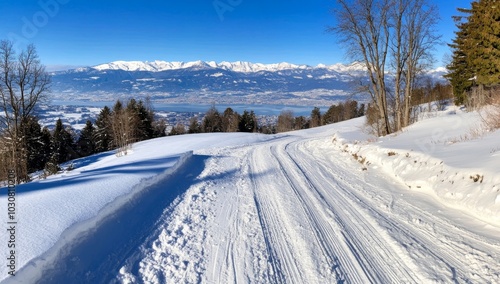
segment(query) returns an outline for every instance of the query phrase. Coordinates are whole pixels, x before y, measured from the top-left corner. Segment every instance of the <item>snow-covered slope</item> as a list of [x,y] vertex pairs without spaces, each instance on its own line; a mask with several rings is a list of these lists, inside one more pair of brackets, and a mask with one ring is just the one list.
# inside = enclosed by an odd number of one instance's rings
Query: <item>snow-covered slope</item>
[[379,167],[402,182],[411,190],[423,192],[432,196],[447,206],[459,209],[500,227],[500,130],[493,133],[487,132],[482,119],[484,115],[477,112],[467,113],[457,107],[450,107],[445,111],[426,114],[427,118],[420,122],[410,126],[401,133],[381,138],[375,143],[366,143],[359,142],[367,139],[338,135],[335,143],[338,148],[348,152],[365,161],[364,165],[367,169]]
[[[498,132],[486,133],[479,139],[465,139],[463,135],[480,120],[474,113],[465,113],[456,108],[427,117],[399,134],[375,140],[362,132],[363,118],[324,127],[269,136],[242,133],[189,135],[164,138],[135,144],[131,153],[123,158],[107,153],[78,161],[74,171],[18,187],[18,225],[17,246],[19,253],[17,277],[8,277],[5,265],[0,267],[0,275],[7,282],[65,283],[69,281],[85,283],[105,282],[134,283],[220,283],[241,282],[264,283],[443,283],[454,282],[477,283],[500,283],[500,267],[499,178],[496,168],[500,165]],[[467,176],[469,172],[484,175],[482,182],[474,181]],[[2,190],[0,204],[6,204],[6,195]],[[0,257],[6,260],[6,250],[2,250]]]

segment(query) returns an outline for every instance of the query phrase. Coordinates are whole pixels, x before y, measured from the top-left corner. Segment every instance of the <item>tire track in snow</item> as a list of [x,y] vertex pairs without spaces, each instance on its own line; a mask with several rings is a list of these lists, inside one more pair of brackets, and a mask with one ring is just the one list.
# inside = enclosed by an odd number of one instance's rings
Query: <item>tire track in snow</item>
[[[277,148],[274,154],[280,162],[282,171],[289,172],[288,176],[301,180],[300,185],[295,187],[295,193],[299,196],[304,207],[311,208],[309,217],[314,222],[317,234],[325,235],[333,232],[320,232],[325,227],[320,225],[318,214],[321,210],[329,209],[331,217],[337,225],[337,235],[342,235],[335,241],[326,242],[323,246],[330,254],[330,258],[338,259],[339,270],[343,272],[343,278],[349,282],[361,283],[372,282],[390,282],[399,281],[403,279],[416,281],[417,277],[411,272],[412,266],[408,267],[400,261],[400,255],[393,252],[393,247],[387,245],[387,235],[383,234],[383,230],[373,222],[369,222],[370,217],[362,215],[353,204],[344,199],[339,195],[328,203],[321,191],[324,183],[318,183],[314,181],[314,173],[301,167],[286,149],[294,143]],[[380,254],[391,257],[387,258],[374,257]],[[344,191],[351,186],[344,185]],[[339,257],[332,257],[336,252]],[[337,242],[344,245],[339,246]]]
[[249,175],[244,163],[248,152],[248,148],[238,149],[231,148],[224,151],[224,158],[213,159],[208,166],[212,168],[219,167],[221,171],[226,170],[230,167],[237,167],[237,171],[229,178],[217,183],[219,200],[216,211],[216,224],[212,240],[214,248],[212,254],[211,269],[211,275],[207,275],[209,283],[263,282],[267,275],[265,259],[263,248],[264,238],[259,230],[260,224],[252,217],[257,216],[257,211],[253,203],[253,193],[251,189]]
[[[455,282],[469,282],[473,280],[488,283],[500,281],[500,263],[494,260],[499,258],[500,245],[496,242],[492,242],[486,239],[459,228],[448,221],[437,218],[430,213],[423,211],[415,205],[402,199],[395,205],[392,196],[385,200],[381,200],[378,194],[375,201],[367,198],[370,194],[367,189],[354,188],[350,191],[344,190],[342,194],[359,205],[372,216],[386,229],[402,248],[406,250],[413,260],[419,263],[420,270],[428,274],[429,280],[436,281],[446,281],[451,278]],[[303,167],[312,167],[319,172],[322,180],[332,184],[331,180],[341,184],[340,188],[344,188],[351,183],[352,175],[339,167],[336,171],[331,171],[332,162],[323,157],[324,152],[315,155],[316,161],[314,165],[301,158],[299,163],[308,164]],[[392,211],[397,207],[397,212],[387,212],[380,208],[381,203],[392,204]],[[295,148],[295,155],[300,151],[302,155],[307,155],[304,149]],[[415,227],[421,222],[434,225],[428,226]],[[312,153],[315,149],[309,149],[308,153]],[[436,274],[448,274],[449,278],[442,275]],[[374,189],[371,185],[367,184],[367,187]],[[304,148],[304,144],[300,144]]]
[[[297,171],[296,175],[302,175],[311,189],[310,197],[322,202],[320,208],[325,208],[332,213],[332,217],[341,229],[342,239],[345,245],[342,251],[336,250],[343,264],[347,267],[352,266],[352,263],[357,263],[361,269],[350,269],[345,272],[348,282],[364,282],[393,283],[398,281],[409,282],[418,282],[422,280],[413,272],[417,268],[414,264],[401,261],[402,250],[396,250],[391,244],[390,238],[371,216],[364,214],[359,205],[342,195],[343,191],[347,192],[352,189],[352,185],[333,182],[331,177],[325,177],[320,180],[317,179],[317,174],[312,163],[307,167],[301,166],[296,158],[292,157],[287,149],[292,145],[296,147],[303,143],[286,145],[282,152],[283,160],[288,160],[287,169],[293,169]],[[328,198],[327,191],[331,194],[332,198]],[[363,275],[368,278],[359,279]]]
[[[301,185],[296,185],[287,171],[280,160],[277,153],[276,147],[272,147],[271,153],[279,164],[279,168],[283,173],[287,173],[285,176],[291,186],[297,198],[298,204],[306,214],[308,218],[309,227],[315,232],[314,237],[321,250],[323,256],[327,263],[327,272],[336,274],[333,280],[337,282],[341,282],[345,281],[345,276],[348,274],[347,271],[355,271],[357,269],[352,267],[351,263],[346,263],[347,270],[341,263],[339,259],[336,255],[336,252],[342,251],[338,245],[340,241],[331,234],[335,230],[339,230],[339,226],[331,227],[334,225],[330,224],[317,215],[320,213],[319,208],[317,203],[310,206],[306,206],[306,197],[301,194],[300,191],[311,190],[312,186],[308,184],[301,189],[297,188]],[[361,276],[356,281],[361,282],[368,280],[360,275]]]
[[273,238],[275,237],[272,232],[268,220],[270,218],[270,214],[266,208],[265,199],[261,199],[258,192],[258,187],[256,181],[256,169],[251,164],[255,165],[255,159],[252,154],[247,160],[246,164],[248,165],[249,169],[249,174],[252,186],[254,201],[257,210],[259,223],[260,223],[265,242],[268,261],[271,270],[268,275],[268,281],[275,283],[286,283],[286,279],[284,273],[283,275],[284,268],[281,263],[279,255],[274,246]]

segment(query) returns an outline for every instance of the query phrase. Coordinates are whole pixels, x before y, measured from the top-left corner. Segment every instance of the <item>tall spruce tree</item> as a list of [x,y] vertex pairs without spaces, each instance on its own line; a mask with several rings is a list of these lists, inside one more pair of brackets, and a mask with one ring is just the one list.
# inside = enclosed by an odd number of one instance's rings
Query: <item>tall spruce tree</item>
[[67,161],[79,157],[74,149],[74,145],[73,138],[70,132],[66,129],[62,123],[61,119],[58,119],[52,137],[51,146],[51,150],[55,159],[55,161],[59,164],[63,163]]
[[218,111],[215,106],[212,106],[207,112],[204,117],[202,123],[201,128],[204,133],[222,132],[223,131],[222,120],[220,113]]
[[321,112],[319,108],[317,107],[315,107],[311,112],[311,118],[310,127],[316,127],[321,126]]
[[498,82],[500,71],[498,43],[499,44],[498,10],[496,1],[490,0],[483,0],[476,2],[472,2],[472,7],[468,21],[468,27],[470,31],[467,41],[469,64],[473,67],[477,84],[482,85],[490,85]]
[[96,122],[97,127],[94,134],[95,147],[96,152],[102,152],[107,151],[112,149],[112,145],[113,135],[111,123],[111,111],[109,107],[105,106],[101,111],[98,116]]
[[481,0],[472,2],[472,7],[468,9],[459,8],[458,11],[464,15],[453,17],[457,23],[458,30],[455,38],[450,45],[453,51],[452,60],[447,67],[451,71],[446,76],[453,88],[456,103],[461,104],[465,102],[466,96],[466,92],[469,92],[474,85],[478,85],[481,90],[485,86],[490,86],[500,83],[500,4],[494,0]]
[[188,133],[192,134],[199,133],[201,132],[201,128],[200,124],[198,120],[198,117],[195,116],[190,119],[190,125],[189,123]]
[[28,173],[43,169],[44,165],[48,160],[50,156],[50,133],[48,133],[49,136],[47,137],[47,131],[42,131],[41,125],[39,123],[37,117],[31,116],[23,121],[22,126],[24,129],[26,142],[27,152],[27,157]]
[[78,139],[76,143],[78,153],[82,156],[88,156],[93,154],[96,152],[96,148],[94,139],[95,135],[95,128],[90,120],[87,120],[85,126],[82,130]]
[[140,100],[137,105],[136,113],[138,120],[138,140],[140,141],[149,139],[154,138],[155,134],[154,123],[154,112],[145,104]]
[[257,131],[258,127],[258,123],[254,111],[250,111],[245,110],[242,115],[239,124],[239,131],[242,132],[253,132]]

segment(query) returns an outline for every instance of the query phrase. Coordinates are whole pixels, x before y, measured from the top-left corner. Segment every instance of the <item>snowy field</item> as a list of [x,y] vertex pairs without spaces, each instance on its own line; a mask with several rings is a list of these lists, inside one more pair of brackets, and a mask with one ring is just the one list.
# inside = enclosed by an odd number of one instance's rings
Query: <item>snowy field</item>
[[[137,143],[126,157],[118,157],[110,152],[75,161],[76,170],[17,187],[16,277],[9,277],[7,265],[0,266],[0,279],[8,283],[344,283],[500,283],[500,131],[471,135],[482,121],[477,113],[465,113],[456,107],[431,114],[399,134],[377,139],[362,133],[363,118],[324,127],[269,136],[254,134],[203,134],[169,137]],[[1,189],[0,210],[6,213],[6,189]],[[4,245],[0,257],[5,260],[9,249]],[[1,244],[7,244],[7,236],[2,234]]]

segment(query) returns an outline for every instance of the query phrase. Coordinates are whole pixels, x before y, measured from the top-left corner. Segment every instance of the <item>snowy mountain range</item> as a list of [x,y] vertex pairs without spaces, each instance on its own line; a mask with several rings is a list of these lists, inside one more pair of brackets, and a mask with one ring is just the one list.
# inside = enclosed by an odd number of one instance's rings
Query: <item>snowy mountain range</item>
[[253,73],[263,71],[276,72],[286,70],[298,69],[300,70],[320,68],[327,69],[339,72],[360,71],[364,71],[365,68],[362,64],[356,63],[350,65],[336,64],[328,66],[323,64],[313,67],[306,65],[298,65],[285,62],[273,64],[267,64],[238,61],[234,62],[228,62],[224,61],[219,63],[213,61],[173,62],[159,61],[157,60],[152,62],[146,61],[117,61],[99,65],[92,67],[94,69],[102,71],[107,70],[140,71],[158,72],[170,70],[175,70],[192,68],[199,69],[220,69],[237,72],[248,73]]
[[53,79],[53,91],[55,98],[69,100],[74,99],[114,101],[117,97],[149,96],[156,101],[171,103],[207,103],[207,101],[226,103],[305,105],[329,105],[336,100],[343,100],[345,96],[354,92],[359,85],[367,80],[365,67],[361,63],[308,66],[286,63],[266,64],[237,61],[216,63],[212,61],[177,62],[155,61],[150,62],[136,61],[116,61],[100,65],[52,73]]

